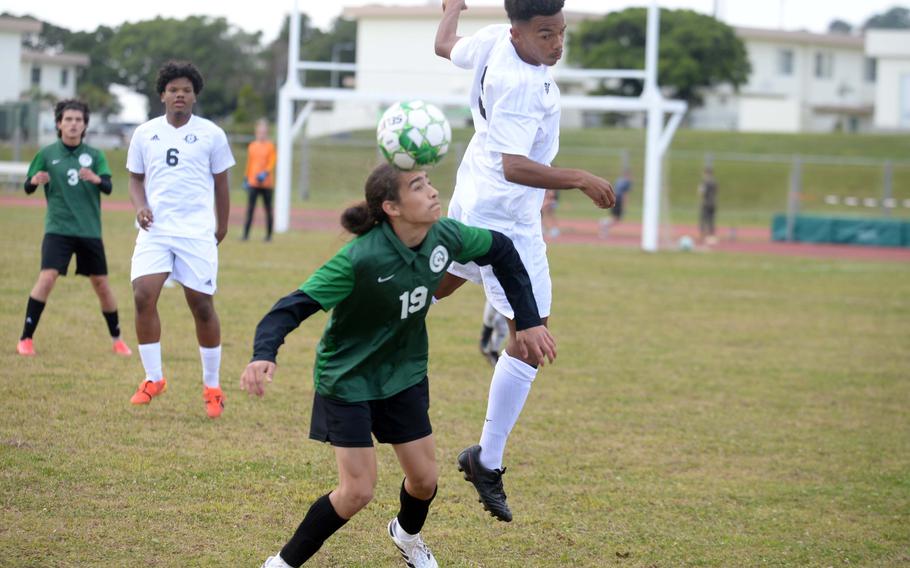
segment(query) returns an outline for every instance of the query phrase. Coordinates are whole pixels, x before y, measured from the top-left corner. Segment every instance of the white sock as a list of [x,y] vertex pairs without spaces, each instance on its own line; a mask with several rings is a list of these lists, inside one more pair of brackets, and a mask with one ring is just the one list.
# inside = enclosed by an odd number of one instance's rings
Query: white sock
[[201,358],[203,370],[203,380],[206,387],[213,388],[218,387],[220,382],[221,344],[215,347],[209,348],[200,346],[199,350]]
[[393,530],[396,537],[397,538],[402,541],[409,542],[415,540],[419,535],[412,535],[404,530],[400,525],[396,517],[393,521]]
[[138,347],[141,359],[146,375],[146,380],[154,382],[160,382],[163,378],[161,356],[161,346],[160,342],[146,344],[139,344]]
[[487,414],[480,441],[481,448],[480,461],[483,466],[489,469],[501,469],[506,441],[520,414],[537,373],[537,369],[503,352],[500,357],[494,371],[489,392]]
[[276,553],[276,555],[270,558],[267,564],[266,563],[266,568],[294,568],[284,561],[284,560],[280,555],[280,553]]

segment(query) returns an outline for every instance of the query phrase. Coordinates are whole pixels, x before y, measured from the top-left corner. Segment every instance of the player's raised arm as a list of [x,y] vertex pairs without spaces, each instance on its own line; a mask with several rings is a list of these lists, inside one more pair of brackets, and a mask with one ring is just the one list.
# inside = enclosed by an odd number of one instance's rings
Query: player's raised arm
[[598,208],[609,208],[615,206],[615,196],[612,185],[609,181],[584,170],[569,168],[553,167],[537,163],[524,156],[502,153],[503,170],[505,179],[513,183],[545,189],[552,189],[561,190],[577,188],[587,195]]
[[435,52],[438,56],[450,59],[451,50],[460,38],[457,34],[457,30],[460,13],[463,10],[467,9],[465,0],[443,0],[443,16],[438,27],[435,42]]

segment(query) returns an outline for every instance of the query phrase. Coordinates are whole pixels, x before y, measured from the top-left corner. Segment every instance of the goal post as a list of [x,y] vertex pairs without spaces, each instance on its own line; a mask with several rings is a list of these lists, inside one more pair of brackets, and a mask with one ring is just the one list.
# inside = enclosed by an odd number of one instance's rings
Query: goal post
[[[651,252],[659,250],[659,235],[661,198],[662,160],[688,107],[685,101],[664,99],[657,82],[657,59],[659,35],[659,10],[656,0],[651,0],[648,10],[645,70],[567,69],[554,69],[555,78],[594,79],[615,79],[628,78],[644,80],[644,90],[639,97],[581,95],[565,95],[561,97],[561,108],[610,112],[641,112],[647,114],[643,208],[642,250]],[[383,92],[349,89],[307,87],[300,80],[300,71],[322,70],[358,72],[357,64],[304,61],[299,60],[300,25],[298,5],[295,1],[290,23],[287,79],[278,94],[278,150],[275,204],[275,230],[280,233],[289,230],[293,152],[293,142],[305,125],[317,102],[351,102],[389,104],[404,100],[420,99],[433,104],[467,107],[467,97],[460,94],[450,94],[410,92]],[[298,102],[304,103],[300,110],[295,109]]]

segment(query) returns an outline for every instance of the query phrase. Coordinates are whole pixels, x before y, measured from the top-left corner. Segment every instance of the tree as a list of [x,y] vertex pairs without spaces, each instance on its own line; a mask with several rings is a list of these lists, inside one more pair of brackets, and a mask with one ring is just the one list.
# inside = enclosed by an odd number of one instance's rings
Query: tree
[[[744,44],[736,35],[732,28],[714,18],[689,10],[662,10],[660,21],[660,41],[658,63],[658,76],[661,87],[669,90],[672,97],[684,99],[693,107],[702,104],[702,90],[721,84],[730,84],[737,88],[746,82],[751,71]],[[577,33],[569,37],[569,54],[572,61],[585,68],[611,68],[644,69],[647,11],[643,8],[630,8],[599,19],[582,22]],[[601,92],[638,95],[644,86],[640,80],[625,80],[618,88],[606,89]]]
[[910,9],[903,7],[894,6],[882,14],[873,15],[863,24],[863,29],[906,29],[910,28]]
[[99,116],[105,119],[110,115],[119,113],[122,109],[117,97],[113,95],[110,91],[88,82],[79,83],[77,97],[88,105],[93,116]]
[[853,26],[849,23],[843,20],[837,19],[831,21],[828,27],[828,30],[830,33],[847,35],[851,34],[853,30]]
[[192,61],[199,69],[205,80],[204,89],[198,100],[198,113],[215,118],[227,117],[236,107],[238,90],[246,83],[260,84],[264,71],[258,60],[261,33],[247,33],[233,27],[223,18],[211,18],[203,16],[192,16],[181,20],[160,18],[136,23],[125,23],[118,28],[108,43],[109,63],[115,74],[117,83],[130,86],[149,97],[150,115],[160,114],[163,110],[155,83],[158,69],[166,60],[175,59]]
[[265,116],[265,106],[261,92],[254,88],[251,84],[247,83],[242,86],[238,92],[238,99],[236,108],[231,116],[232,122],[236,125],[248,126],[254,121]]

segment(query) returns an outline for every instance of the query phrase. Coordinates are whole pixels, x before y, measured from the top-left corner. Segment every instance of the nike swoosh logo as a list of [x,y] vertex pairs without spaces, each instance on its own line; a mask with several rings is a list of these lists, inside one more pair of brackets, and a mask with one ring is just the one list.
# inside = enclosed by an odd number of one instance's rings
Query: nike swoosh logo
[[383,283],[388,281],[392,279],[395,275],[394,274],[387,277],[378,277],[377,280],[378,283]]
[[54,159],[56,160],[52,160],[51,164],[54,165],[55,165],[61,161],[60,159]]

